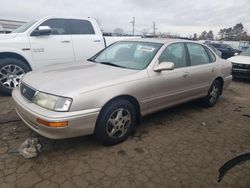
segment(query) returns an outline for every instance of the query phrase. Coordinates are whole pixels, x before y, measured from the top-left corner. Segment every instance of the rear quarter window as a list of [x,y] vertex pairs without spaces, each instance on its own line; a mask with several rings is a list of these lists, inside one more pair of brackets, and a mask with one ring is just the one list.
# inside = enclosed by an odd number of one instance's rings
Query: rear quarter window
[[210,59],[210,62],[215,62],[216,60],[216,56],[214,54],[209,48],[205,47],[204,47],[209,55]]

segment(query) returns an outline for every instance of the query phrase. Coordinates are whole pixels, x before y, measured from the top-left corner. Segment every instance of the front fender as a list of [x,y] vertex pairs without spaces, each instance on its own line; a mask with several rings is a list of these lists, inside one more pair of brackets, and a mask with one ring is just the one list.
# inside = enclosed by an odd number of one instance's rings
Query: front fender
[[29,47],[27,48],[18,49],[13,47],[8,48],[4,47],[0,47],[0,55],[1,59],[3,57],[18,57],[16,58],[20,57],[20,58],[25,60],[31,68],[33,71],[35,68],[35,67],[33,63],[32,62],[32,56],[31,49]]
[[115,85],[90,91],[91,92],[82,93],[74,96],[73,99],[73,103],[71,107],[71,111],[76,111],[86,109],[97,108],[101,108],[111,100],[117,97],[122,96],[130,96],[136,99],[138,102],[142,113],[146,110],[146,106],[145,105],[142,101],[149,95],[148,84],[148,79],[147,78],[134,81],[122,83]]

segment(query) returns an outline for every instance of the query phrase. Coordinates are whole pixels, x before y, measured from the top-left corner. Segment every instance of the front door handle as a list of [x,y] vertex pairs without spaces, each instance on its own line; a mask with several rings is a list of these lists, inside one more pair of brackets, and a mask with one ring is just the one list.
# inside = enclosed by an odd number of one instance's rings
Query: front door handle
[[70,43],[70,41],[68,40],[65,40],[61,41],[61,43]]
[[188,77],[190,74],[189,72],[185,72],[183,75],[184,78]]

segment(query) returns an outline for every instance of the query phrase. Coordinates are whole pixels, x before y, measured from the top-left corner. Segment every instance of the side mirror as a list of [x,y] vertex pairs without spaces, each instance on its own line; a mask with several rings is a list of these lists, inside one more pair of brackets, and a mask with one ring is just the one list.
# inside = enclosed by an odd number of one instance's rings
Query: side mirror
[[237,51],[235,54],[234,52],[234,56],[237,56],[238,55]]
[[34,30],[31,34],[31,36],[35,36],[50,35],[52,31],[52,29],[48,26],[39,26],[38,28]]
[[161,62],[158,66],[154,68],[155,73],[156,72],[159,72],[167,70],[173,70],[174,68],[174,63],[172,62]]

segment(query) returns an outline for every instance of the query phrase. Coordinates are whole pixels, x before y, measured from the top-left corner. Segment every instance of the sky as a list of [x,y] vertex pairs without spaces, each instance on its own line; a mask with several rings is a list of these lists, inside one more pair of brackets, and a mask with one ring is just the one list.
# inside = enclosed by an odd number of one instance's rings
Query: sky
[[173,34],[177,34],[181,36],[189,36],[195,33],[199,34],[205,30],[213,30],[216,35],[220,29],[226,27],[231,27],[240,22],[243,24],[247,32],[250,33],[250,0],[104,0],[32,0],[0,0],[0,19],[11,19],[23,21],[37,20],[45,16],[66,16],[89,17],[97,19],[102,29],[106,32],[111,32],[116,28],[122,28],[125,33],[132,34],[132,26],[131,22],[134,16],[135,18],[135,30],[136,34],[140,34],[144,31],[149,32],[153,32],[153,22],[156,23],[157,32],[164,32]]

